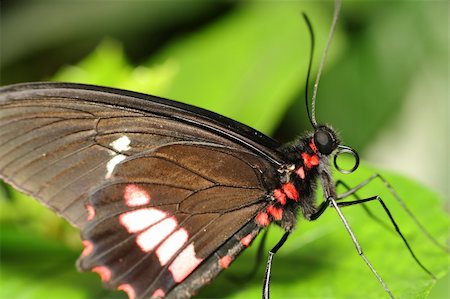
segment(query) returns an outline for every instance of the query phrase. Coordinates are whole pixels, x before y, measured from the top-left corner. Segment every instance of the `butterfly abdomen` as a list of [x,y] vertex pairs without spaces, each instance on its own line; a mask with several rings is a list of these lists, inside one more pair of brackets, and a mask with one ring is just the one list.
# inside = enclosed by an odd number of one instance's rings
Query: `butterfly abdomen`
[[314,204],[315,198],[315,184],[318,174],[318,167],[321,162],[318,152],[311,135],[299,139],[291,145],[285,147],[281,149],[286,158],[286,162],[278,171],[280,175],[279,182],[279,186],[272,191],[270,198],[270,203],[265,210],[259,213],[255,219],[259,226],[267,226],[272,222],[277,223],[288,232],[294,229],[299,208],[304,215],[313,213],[316,209]]

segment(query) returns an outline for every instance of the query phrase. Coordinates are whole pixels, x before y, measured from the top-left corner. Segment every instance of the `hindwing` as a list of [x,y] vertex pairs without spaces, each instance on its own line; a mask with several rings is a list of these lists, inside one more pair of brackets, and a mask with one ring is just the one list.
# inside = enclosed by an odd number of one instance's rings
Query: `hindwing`
[[[133,294],[137,298],[157,297],[170,294],[174,287],[183,288],[184,296],[192,295],[195,290],[228,266],[240,251],[246,247],[259,231],[254,219],[259,212],[268,206],[267,177],[261,170],[267,167],[264,162],[249,153],[218,145],[199,143],[174,143],[129,158],[118,164],[109,180],[94,190],[89,200],[90,220],[81,234],[87,249],[79,261],[79,267],[83,270],[93,270],[99,272],[108,287],[121,289]],[[192,274],[200,278],[184,283],[185,279]],[[197,269],[204,264],[203,268],[196,274]]]

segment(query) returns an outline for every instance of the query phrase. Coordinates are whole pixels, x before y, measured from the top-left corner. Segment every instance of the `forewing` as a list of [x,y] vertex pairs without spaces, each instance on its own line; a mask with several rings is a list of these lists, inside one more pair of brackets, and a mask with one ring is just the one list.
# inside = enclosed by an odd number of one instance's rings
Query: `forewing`
[[133,298],[143,298],[169,296],[188,297],[222,270],[246,247],[259,231],[254,218],[268,203],[268,192],[267,185],[271,179],[270,164],[251,153],[219,145],[199,143],[178,143],[164,146],[129,158],[117,165],[110,179],[94,191],[88,204],[89,221],[82,233],[86,249],[79,261],[80,270],[92,270],[99,273],[108,287],[125,291]]
[[0,89],[0,177],[20,190],[34,197],[78,227],[83,228],[87,218],[85,207],[90,190],[108,180],[117,164],[129,157],[173,142],[200,142],[216,144],[250,152],[275,165],[281,160],[276,149],[279,144],[265,135],[246,126],[211,112],[179,103],[155,97],[108,88],[73,84],[43,83],[17,85]]

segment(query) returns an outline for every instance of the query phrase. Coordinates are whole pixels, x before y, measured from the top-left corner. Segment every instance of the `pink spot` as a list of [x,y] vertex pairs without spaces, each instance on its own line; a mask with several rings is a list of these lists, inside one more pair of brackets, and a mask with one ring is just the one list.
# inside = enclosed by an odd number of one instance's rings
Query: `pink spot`
[[286,195],[279,189],[275,189],[273,192],[273,194],[275,198],[281,205],[285,205],[286,203]]
[[164,266],[176,253],[180,249],[184,246],[188,239],[188,234],[185,229],[181,228],[175,232],[160,245],[156,251],[156,255],[157,255],[160,262],[161,266]]
[[93,219],[94,219],[96,212],[95,214],[95,210],[93,206],[89,204],[88,204],[85,206],[88,214],[87,216],[87,220],[90,221]]
[[223,269],[227,269],[231,263],[232,261],[232,257],[227,255],[228,256],[225,256],[219,259],[219,263],[220,265]]
[[298,176],[302,179],[305,179],[305,174],[303,166],[302,166],[295,171]]
[[151,298],[163,298],[165,296],[165,292],[161,289],[157,289],[152,295]]
[[316,153],[317,153],[317,147],[315,145],[314,140],[312,137],[309,145],[312,150]]
[[135,233],[147,228],[152,225],[160,221],[166,217],[166,213],[160,210],[153,208],[148,208],[146,209],[141,209],[124,213],[119,216],[119,220],[122,226],[124,226],[126,230],[130,233]]
[[145,252],[149,252],[153,250],[157,245],[161,243],[161,241],[171,234],[177,226],[177,221],[173,218],[168,218],[140,233],[136,239],[136,242],[141,249]]
[[261,226],[265,226],[269,225],[270,222],[268,214],[264,212],[260,212],[256,217],[256,220],[257,224]]
[[91,242],[87,240],[83,240],[82,243],[84,245],[84,249],[82,253],[82,256],[86,256],[90,255],[93,251],[94,247],[92,243],[93,242]]
[[202,259],[197,258],[195,252],[193,243],[191,244],[183,250],[168,268],[168,269],[172,274],[174,281],[178,283],[182,281],[193,272],[202,261]]
[[150,195],[144,190],[140,188],[136,185],[132,184],[126,186],[124,194],[125,204],[130,207],[134,207],[139,206],[146,205],[150,203]]
[[267,212],[276,220],[281,220],[282,218],[282,212],[283,212],[281,208],[277,208],[271,205],[267,208]]
[[282,189],[287,196],[289,198],[295,201],[298,201],[299,197],[299,195],[294,185],[290,182],[289,182],[282,185]]
[[246,235],[248,236],[243,237],[240,241],[245,247],[248,247],[253,239],[253,236],[250,234]]
[[303,152],[301,154],[303,161],[307,168],[313,168],[311,167],[316,166],[319,164],[319,160],[318,156],[314,154],[315,155],[310,155],[307,153]]
[[103,266],[98,266],[93,268],[92,267],[92,272],[98,273],[100,277],[103,282],[108,282],[111,278],[111,272],[107,267]]
[[129,299],[135,299],[135,292],[133,288],[130,284],[122,284],[118,286],[117,290],[123,291],[128,294]]

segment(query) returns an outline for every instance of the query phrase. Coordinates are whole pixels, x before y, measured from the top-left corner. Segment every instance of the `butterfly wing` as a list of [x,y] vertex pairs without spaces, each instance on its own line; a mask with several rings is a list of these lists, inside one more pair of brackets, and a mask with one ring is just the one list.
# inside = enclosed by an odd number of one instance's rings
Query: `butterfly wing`
[[252,152],[276,165],[281,159],[277,150],[278,142],[244,125],[209,111],[156,97],[114,89],[86,85],[58,83],[35,83],[14,85],[0,89],[0,177],[20,190],[34,197],[79,228],[83,228],[87,218],[85,206],[88,192],[108,178],[116,165],[126,158],[162,145],[174,142],[201,142],[218,144]]
[[[100,273],[108,287],[122,289],[137,298],[147,298],[173,294],[172,289],[177,286],[176,297],[189,297],[198,288],[228,266],[235,257],[256,235],[259,231],[254,218],[267,204],[266,177],[258,170],[267,166],[252,154],[223,146],[200,143],[174,143],[129,158],[117,166],[110,180],[95,189],[89,201],[93,215],[83,232],[83,238],[87,249],[79,261],[80,270],[93,270]],[[194,278],[185,281],[192,274]],[[183,287],[184,296],[179,292]]]
[[79,269],[97,271],[109,287],[122,289],[134,297],[165,295],[187,297],[225,268],[253,238],[260,231],[254,220],[255,215],[267,206],[267,195],[274,187],[277,167],[282,161],[276,141],[244,125],[205,110],[155,97],[113,89],[73,84],[43,83],[11,86],[0,90],[0,176],[18,189],[30,194],[81,229],[86,248],[79,261]]

